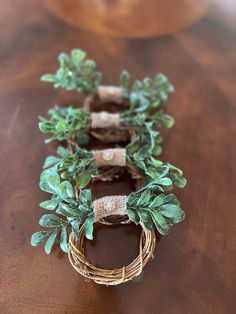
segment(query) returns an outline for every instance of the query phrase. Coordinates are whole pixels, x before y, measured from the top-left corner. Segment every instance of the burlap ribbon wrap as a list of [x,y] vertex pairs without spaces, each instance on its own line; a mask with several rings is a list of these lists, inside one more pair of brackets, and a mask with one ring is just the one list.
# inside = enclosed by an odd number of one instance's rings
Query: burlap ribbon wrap
[[102,112],[96,113],[91,113],[91,127],[92,129],[101,128],[119,128],[120,126],[120,114],[116,113],[110,113],[103,111]]
[[127,196],[121,195],[116,195],[114,196],[109,196],[103,197],[98,199],[93,202],[93,209],[96,223],[97,222],[106,217],[113,215],[126,215],[127,213],[127,206],[126,204],[127,200]]
[[104,86],[100,85],[98,88],[98,95],[101,100],[105,102],[105,101],[109,101],[114,102],[119,104],[123,102],[122,92],[122,88],[115,86]]
[[124,167],[126,164],[126,149],[122,148],[114,148],[116,149],[112,149],[98,150],[94,151],[93,154],[95,161],[95,162],[98,167],[107,166],[119,166]]

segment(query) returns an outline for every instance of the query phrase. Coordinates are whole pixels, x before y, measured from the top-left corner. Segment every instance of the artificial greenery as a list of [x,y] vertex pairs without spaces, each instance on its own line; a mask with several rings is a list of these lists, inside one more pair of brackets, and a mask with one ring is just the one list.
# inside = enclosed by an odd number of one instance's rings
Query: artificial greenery
[[[48,111],[51,119],[47,119],[40,117],[39,127],[42,132],[53,135],[50,138],[45,140],[46,144],[54,140],[61,141],[72,139],[81,146],[88,144],[89,139],[87,133],[91,119],[89,114],[80,108],[75,108],[69,107],[61,108],[56,106]],[[161,149],[162,138],[157,128],[163,126],[169,127],[173,125],[168,124],[168,117],[163,112],[162,117],[164,122],[161,124],[156,115],[152,115],[147,112],[146,113],[134,114],[129,110],[120,113],[120,121],[123,126],[130,126],[134,128],[137,134],[137,139],[130,145],[129,150],[134,153],[139,147],[143,147],[142,152],[146,151],[146,154],[152,154],[156,156],[160,155],[162,148]]]
[[183,221],[185,217],[184,211],[180,208],[180,204],[175,195],[173,194],[167,194],[169,195],[162,194],[156,195],[155,190],[159,191],[164,190],[165,183],[168,187],[168,180],[159,178],[159,179],[153,182],[144,189],[130,194],[127,201],[127,207],[128,215],[130,220],[137,224],[141,222],[147,229],[151,230],[154,226],[160,234],[165,235],[169,233],[173,225],[179,223]]
[[69,150],[61,146],[57,149],[58,156],[48,156],[45,161],[43,168],[46,169],[54,169],[59,174],[62,179],[68,180],[75,183],[78,188],[84,188],[90,181],[92,177],[98,174],[98,170],[96,166],[92,152],[85,149],[82,149],[78,146],[76,146],[75,153],[70,152]]
[[76,236],[78,235],[81,224],[85,223],[85,234],[88,239],[92,239],[92,226],[94,219],[92,208],[91,190],[81,190],[79,200],[76,199],[73,186],[70,182],[66,180],[62,181],[54,168],[50,168],[42,173],[40,180],[40,187],[42,190],[51,194],[51,199],[40,203],[41,207],[55,213],[51,214],[45,214],[40,218],[39,223],[42,227],[50,228],[49,230],[36,232],[32,235],[31,242],[32,246],[36,246],[48,238],[45,244],[45,252],[49,255],[57,236],[60,236],[60,246],[63,251],[67,253],[67,234],[69,226]]
[[75,137],[78,131],[83,131],[88,125],[90,121],[90,117],[88,113],[84,112],[81,108],[74,108],[70,107],[62,108],[56,106],[48,111],[50,116],[50,120],[40,117],[39,127],[42,133],[47,133],[52,134],[52,137],[46,140],[45,142],[48,143],[54,140],[61,141],[67,140]]
[[[71,182],[75,182],[78,188],[83,188],[91,181],[92,177],[98,175],[98,169],[93,156],[93,152],[77,146],[75,148],[75,154],[60,146],[58,149],[58,156],[48,156],[45,161],[43,169],[55,169],[61,177],[63,179],[69,180]],[[172,181],[172,185],[182,188],[186,185],[186,180],[183,176],[183,172],[179,169],[169,163],[165,163],[149,155],[143,149],[141,145],[138,152],[134,153],[130,153],[129,149],[127,149],[127,154],[126,158],[128,163],[132,164],[139,170],[141,175],[145,176],[148,181],[157,179],[164,171],[166,176]]]
[[[160,234],[168,234],[173,224],[181,222],[185,216],[175,195],[165,193],[172,189],[174,185],[183,188],[187,182],[182,171],[169,163],[164,163],[156,158],[161,152],[162,139],[159,130],[162,126],[169,128],[173,126],[175,120],[164,112],[164,107],[168,99],[168,94],[175,90],[163,74],[158,74],[154,79],[146,78],[142,81],[135,80],[132,84],[128,71],[122,71],[120,78],[120,84],[124,101],[128,100],[129,105],[120,115],[121,125],[132,127],[136,132],[136,139],[126,147],[127,162],[135,166],[146,179],[146,184],[144,188],[130,194],[127,199],[127,213],[130,220],[137,224],[142,223],[147,229],[156,228]],[[40,188],[50,194],[50,199],[40,203],[40,207],[51,212],[40,217],[39,224],[47,229],[33,234],[31,240],[33,247],[45,241],[45,253],[50,254],[57,237],[59,240],[61,249],[67,253],[68,233],[69,229],[73,231],[76,238],[79,234],[81,226],[84,225],[85,236],[89,239],[93,239],[93,228],[94,218],[92,197],[90,189],[84,189],[91,180],[99,171],[95,163],[93,152],[81,147],[88,145],[88,128],[91,121],[90,115],[79,108],[66,107],[66,108],[55,107],[49,110],[50,119],[40,118],[39,127],[42,132],[51,135],[45,142],[57,141],[67,143],[67,147],[59,146],[57,150],[58,156],[50,156],[46,158],[40,178]],[[68,90],[76,90],[85,94],[97,94],[99,85],[102,79],[101,73],[96,70],[96,62],[86,59],[86,52],[75,48],[70,54],[59,54],[59,68],[55,74],[46,74],[41,79],[46,82],[53,83],[55,88],[64,88]]]
[[[40,179],[40,189],[51,194],[51,199],[45,201],[40,204],[41,207],[55,213],[43,215],[38,222],[42,227],[51,228],[48,230],[40,231],[33,234],[31,240],[31,245],[36,246],[47,239],[45,246],[45,252],[49,255],[57,237],[60,236],[60,246],[63,251],[67,253],[67,233],[69,227],[77,237],[79,233],[80,227],[84,222],[84,228],[86,239],[93,239],[93,228],[94,218],[91,191],[88,189],[81,190],[80,195],[78,200],[76,199],[73,186],[68,180],[62,181],[55,168],[51,167],[43,172]],[[159,233],[164,235],[168,234],[173,224],[181,222],[184,218],[184,212],[180,209],[180,204],[174,194],[165,195],[164,192],[169,190],[173,183],[171,179],[167,176],[168,173],[166,168],[157,178],[138,191],[130,194],[127,199],[127,210],[129,219],[136,223],[143,223],[146,228],[151,229],[154,225]]]
[[168,100],[168,94],[174,92],[174,87],[170,83],[165,75],[159,72],[153,79],[146,76],[143,81],[137,80],[132,83],[130,82],[131,78],[128,71],[124,70],[120,76],[120,84],[122,88],[124,98],[129,100],[131,104],[130,111],[135,112],[142,112],[153,109],[161,109]]
[[95,93],[99,84],[100,84],[102,77],[101,73],[96,70],[96,65],[95,61],[86,59],[86,52],[79,49],[73,49],[70,54],[62,53],[58,56],[59,68],[55,74],[46,74],[41,77],[42,81],[48,82],[53,84],[55,88],[63,88],[69,91],[76,90],[82,92],[86,94],[91,93]]
[[[174,120],[171,116],[166,114],[163,108],[168,99],[168,94],[173,92],[174,88],[165,75],[160,73],[153,79],[147,77],[142,81],[136,80],[131,83],[130,75],[125,69],[120,76],[120,85],[122,88],[122,93],[124,100],[128,100],[128,106],[120,115],[121,125],[134,127],[139,136],[139,143],[143,143],[143,139],[149,138],[155,143],[152,148],[152,153],[158,156],[162,150],[161,146],[162,138],[157,131],[163,126],[169,128],[173,126]],[[73,49],[70,54],[61,53],[58,58],[59,60],[59,68],[55,74],[47,74],[42,76],[42,80],[53,84],[56,88],[60,87],[69,90],[77,90],[86,94],[97,94],[99,85],[101,81],[101,73],[96,71],[96,63],[92,60],[86,60],[86,52],[79,49]],[[62,108],[56,107],[49,110],[50,120],[41,117],[39,127],[42,132],[52,134],[52,138],[45,140],[48,142],[55,140],[62,141],[71,138],[72,134],[77,136],[77,141],[81,145],[87,144],[88,138],[84,130],[90,124],[90,119],[89,115],[78,108],[74,109],[72,107]]]
[[[96,62],[93,60],[87,60],[86,57],[87,53],[85,51],[78,49],[72,49],[70,54],[62,53],[58,55],[59,67],[55,74],[46,74],[41,77],[41,80],[53,84],[55,88],[63,88],[70,91],[73,90],[86,94],[90,93],[97,94],[98,90],[98,87],[102,80],[102,74],[96,70]],[[161,109],[168,99],[168,94],[174,91],[173,85],[169,82],[167,77],[163,73],[158,73],[153,79],[148,77],[144,78],[143,81],[136,80],[131,83],[131,77],[127,70],[122,70],[119,81],[122,88],[122,94],[125,99],[129,100],[130,104],[130,111],[134,112],[142,112],[153,109]]]

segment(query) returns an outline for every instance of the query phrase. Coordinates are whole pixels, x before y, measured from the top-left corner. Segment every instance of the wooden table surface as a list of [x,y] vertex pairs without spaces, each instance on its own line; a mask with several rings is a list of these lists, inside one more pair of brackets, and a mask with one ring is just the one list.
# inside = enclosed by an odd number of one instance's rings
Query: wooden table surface
[[[148,27],[143,33],[134,27],[131,19],[129,32],[122,31],[114,37],[109,34],[109,25],[101,31],[91,24],[91,30],[68,23],[46,6],[44,2],[34,0],[0,1],[0,61],[1,65],[0,86],[0,139],[1,143],[0,160],[1,169],[0,184],[1,215],[0,220],[0,270],[0,314],[96,313],[121,314],[181,314],[236,313],[235,242],[235,216],[236,194],[235,188],[236,88],[236,7],[234,1],[210,1],[201,13],[202,17],[190,25],[166,36],[158,37],[158,27],[147,20]],[[104,73],[105,83],[116,84],[119,72],[126,67],[135,78],[142,78],[146,75],[153,76],[159,71],[164,72],[175,86],[177,92],[172,95],[168,107],[168,112],[175,117],[176,123],[174,128],[165,133],[163,160],[171,162],[184,169],[188,182],[186,189],[176,191],[186,213],[186,222],[176,226],[168,236],[158,238],[154,259],[145,269],[142,280],[114,287],[101,286],[86,281],[73,270],[66,256],[56,249],[47,257],[42,246],[35,248],[30,247],[30,237],[38,228],[38,219],[44,212],[37,204],[45,198],[45,194],[37,187],[43,161],[47,155],[55,152],[55,145],[44,145],[42,136],[38,129],[38,115],[45,115],[48,108],[57,103],[79,104],[76,94],[56,91],[49,86],[39,82],[40,75],[57,68],[56,56],[60,51],[68,51],[75,46],[87,51],[90,57],[96,59],[100,68]],[[105,227],[96,228],[96,240],[88,246],[88,253],[92,260],[100,265],[116,267],[129,262],[137,255],[139,232],[135,226],[109,228]],[[134,185],[128,177],[112,184],[95,184],[96,196],[131,191]],[[151,10],[158,12],[158,1],[145,1],[147,6],[152,5]],[[108,7],[107,14],[112,3],[103,1]],[[119,5],[127,5],[124,0]]]

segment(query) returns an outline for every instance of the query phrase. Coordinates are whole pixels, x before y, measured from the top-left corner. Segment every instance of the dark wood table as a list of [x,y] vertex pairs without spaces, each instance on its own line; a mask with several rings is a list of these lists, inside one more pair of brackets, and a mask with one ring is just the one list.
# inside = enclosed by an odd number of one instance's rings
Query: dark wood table
[[[97,28],[90,21],[91,30],[81,21],[81,28],[69,22],[42,2],[34,0],[7,1],[1,0],[0,25],[0,60],[1,64],[0,87],[0,138],[1,142],[0,161],[1,168],[0,185],[1,214],[0,219],[1,266],[0,287],[0,313],[9,314],[83,313],[88,314],[102,313],[115,314],[177,314],[236,313],[235,256],[235,216],[236,193],[235,189],[236,87],[236,10],[234,1],[206,1],[192,21],[187,20],[188,27],[176,26],[176,32],[172,29],[167,36],[158,37],[158,26],[147,19],[148,28],[141,31],[131,18],[129,32],[122,30],[113,37],[108,23],[104,29]],[[30,235],[38,229],[38,219],[44,212],[37,204],[46,198],[38,187],[39,174],[45,157],[55,152],[55,145],[44,145],[42,136],[38,129],[38,115],[45,115],[48,108],[57,103],[72,104],[76,105],[80,102],[76,94],[57,91],[39,81],[40,74],[54,70],[57,66],[56,57],[59,52],[78,47],[87,51],[90,57],[96,60],[105,77],[105,83],[116,84],[121,69],[127,68],[135,78],[142,78],[146,75],[153,76],[159,71],[165,73],[175,85],[176,92],[171,98],[167,111],[176,118],[176,126],[165,134],[163,160],[171,162],[184,169],[188,182],[186,189],[176,191],[186,213],[186,220],[165,237],[158,237],[155,258],[145,269],[142,280],[114,287],[100,286],[87,281],[73,270],[66,255],[56,249],[47,257],[42,246],[35,248],[30,247]],[[96,228],[96,240],[88,245],[88,254],[94,262],[107,267],[118,267],[131,261],[137,255],[140,230],[133,226],[119,226],[114,228],[106,227]],[[113,184],[97,183],[95,187],[96,196],[131,191],[134,183],[126,176]],[[144,1],[151,11],[158,13],[158,1]],[[103,1],[108,8],[103,17],[109,14],[109,6],[118,4]],[[183,9],[183,21],[187,17]],[[145,13],[140,11],[138,17]]]

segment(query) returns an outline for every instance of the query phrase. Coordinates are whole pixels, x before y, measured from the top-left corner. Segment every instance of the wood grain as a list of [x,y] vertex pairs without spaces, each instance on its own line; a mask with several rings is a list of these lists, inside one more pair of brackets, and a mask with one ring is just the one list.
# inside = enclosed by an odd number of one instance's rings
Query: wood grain
[[[1,213],[0,222],[1,263],[0,290],[0,314],[50,314],[71,313],[96,314],[100,313],[117,314],[198,314],[203,313],[230,314],[236,311],[235,294],[236,287],[235,268],[235,211],[236,195],[235,191],[236,129],[235,89],[236,79],[236,31],[232,15],[235,8],[234,1],[221,2],[214,0],[205,16],[189,28],[166,37],[138,38],[114,38],[105,34],[96,34],[72,26],[52,14],[41,2],[35,0],[1,1],[0,24],[0,57],[1,65],[0,88],[0,139],[1,143],[0,160],[1,167],[0,186]],[[76,47],[84,49],[96,60],[105,77],[105,83],[115,84],[121,70],[127,67],[134,77],[154,76],[158,70],[165,73],[176,87],[176,92],[171,98],[167,111],[175,117],[176,126],[165,134],[164,152],[162,159],[173,163],[184,169],[189,184],[185,190],[176,192],[187,214],[186,222],[176,227],[170,235],[158,238],[154,261],[147,266],[141,282],[131,282],[121,286],[109,288],[87,282],[72,269],[66,256],[56,249],[48,258],[41,247],[33,248],[29,245],[31,234],[38,229],[38,219],[44,211],[37,207],[46,195],[38,189],[38,179],[45,156],[55,152],[55,146],[43,145],[43,137],[38,130],[37,116],[46,114],[48,108],[57,103],[78,105],[80,101],[74,93],[69,94],[53,90],[48,86],[39,82],[39,76],[46,71],[53,71],[56,67],[56,57],[59,52]],[[133,226],[97,227],[95,241],[86,246],[93,262],[109,267],[119,266],[130,261],[137,253],[140,230]],[[103,183],[94,185],[94,193],[99,196],[131,192],[134,184],[127,175],[113,184]],[[154,9],[158,10],[157,4],[150,2]],[[232,5],[229,10],[223,4]]]

